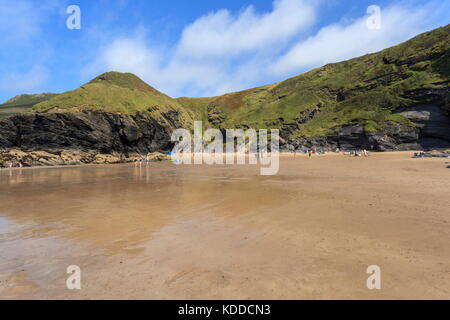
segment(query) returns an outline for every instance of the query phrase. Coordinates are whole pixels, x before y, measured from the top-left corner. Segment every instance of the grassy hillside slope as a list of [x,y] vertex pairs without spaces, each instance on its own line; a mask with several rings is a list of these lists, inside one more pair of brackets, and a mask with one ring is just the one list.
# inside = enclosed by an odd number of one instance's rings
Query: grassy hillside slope
[[[350,124],[361,124],[367,132],[381,130],[388,124],[399,123],[413,126],[409,120],[394,112],[400,108],[433,99],[433,94],[448,97],[450,68],[450,25],[422,34],[402,44],[382,51],[339,63],[330,64],[282,82],[272,85],[229,94],[203,101],[184,99],[179,101],[186,105],[192,105],[203,114],[209,114],[211,125],[226,128],[236,127],[277,128],[294,124],[301,124],[291,136],[304,138],[327,135],[333,127]],[[444,99],[443,108],[449,111],[449,101]],[[419,94],[429,90],[432,94]]]
[[41,102],[46,101],[56,96],[58,94],[46,93],[42,93],[40,94],[25,94],[19,95],[10,99],[4,103],[0,105],[0,117],[6,117],[16,113],[31,111],[31,108],[35,105]]
[[186,124],[191,123],[193,118],[193,112],[186,108],[184,108],[175,100],[151,87],[136,76],[130,73],[108,72],[97,77],[88,83],[75,90],[64,93],[44,102],[37,104],[32,108],[38,112],[79,112],[85,110],[105,111],[114,113],[129,114],[134,114],[138,112],[148,112],[155,120],[164,120],[164,115],[173,112],[177,112]]
[[364,132],[380,132],[393,124],[401,124],[405,127],[415,127],[414,123],[397,112],[403,108],[421,104],[431,103],[438,106],[448,114],[450,111],[449,102],[450,54],[450,25],[420,35],[404,43],[380,52],[337,63],[329,64],[298,76],[275,84],[209,98],[172,98],[156,90],[131,73],[109,72],[101,75],[77,89],[59,95],[42,97],[43,101],[37,104],[35,100],[27,104],[31,97],[23,96],[8,102],[1,106],[33,106],[32,110],[41,113],[69,113],[91,110],[131,115],[141,112],[162,123],[168,123],[175,116],[184,127],[190,128],[194,120],[204,120],[205,126],[221,128],[278,128],[288,132],[289,137],[305,139],[326,136],[336,128],[348,125],[358,125],[364,128]]

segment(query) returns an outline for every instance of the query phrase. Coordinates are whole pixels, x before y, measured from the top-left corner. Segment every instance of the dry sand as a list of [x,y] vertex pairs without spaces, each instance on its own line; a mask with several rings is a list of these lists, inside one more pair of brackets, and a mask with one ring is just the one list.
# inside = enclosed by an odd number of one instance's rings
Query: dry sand
[[[259,176],[259,166],[178,166],[168,163],[155,163],[140,166],[126,165],[0,171],[0,299],[13,299],[297,299],[450,299],[450,170],[444,166],[445,159],[411,159],[412,152],[376,154],[369,158],[355,158],[339,155],[317,156],[312,159],[302,156],[282,156],[279,175],[273,176]],[[82,269],[82,289],[76,292],[66,289],[66,267],[77,264]],[[382,289],[371,291],[366,286],[368,265],[379,265],[382,272]]]

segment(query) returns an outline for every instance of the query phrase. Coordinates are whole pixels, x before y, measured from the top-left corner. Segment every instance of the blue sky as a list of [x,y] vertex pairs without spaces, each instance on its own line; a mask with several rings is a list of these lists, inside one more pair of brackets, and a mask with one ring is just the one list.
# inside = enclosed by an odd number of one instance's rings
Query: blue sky
[[[214,0],[168,0],[164,2],[148,0],[0,0],[0,102],[18,94],[44,92],[62,92],[76,88],[104,71],[133,72],[154,87],[172,96],[210,96],[276,82],[330,62],[337,62],[392,46],[425,31],[450,23],[450,1],[444,1],[332,0]],[[67,15],[66,10],[69,5],[78,5],[81,10],[81,30],[69,30],[66,26]],[[379,29],[367,27],[367,8],[376,4],[381,10]]]

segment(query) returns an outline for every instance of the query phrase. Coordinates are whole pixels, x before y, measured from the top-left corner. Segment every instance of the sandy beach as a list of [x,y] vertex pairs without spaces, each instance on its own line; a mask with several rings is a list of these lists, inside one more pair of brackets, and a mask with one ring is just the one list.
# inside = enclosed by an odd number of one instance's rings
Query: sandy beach
[[[413,152],[374,153],[368,159],[340,155],[304,156],[281,155],[279,175],[261,177],[258,165],[176,166],[168,162],[160,163],[70,167],[0,170],[0,299],[450,299],[450,169],[445,168],[447,159],[411,159]],[[368,290],[366,268],[371,265],[379,265],[382,273],[382,290]],[[76,264],[82,271],[81,290],[68,290],[66,268]]]

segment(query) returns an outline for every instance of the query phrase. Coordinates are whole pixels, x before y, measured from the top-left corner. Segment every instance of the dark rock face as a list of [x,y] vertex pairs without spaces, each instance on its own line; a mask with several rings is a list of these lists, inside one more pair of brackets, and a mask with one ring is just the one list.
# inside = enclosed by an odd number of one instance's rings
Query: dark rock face
[[[398,124],[393,124],[378,132],[366,132],[361,125],[347,125],[334,128],[334,132],[324,137],[316,137],[305,139],[289,139],[292,133],[296,131],[301,125],[313,118],[320,110],[320,105],[311,112],[300,116],[296,123],[284,125],[280,133],[281,137],[288,142],[281,146],[282,150],[304,149],[309,148],[332,149],[338,147],[349,150],[362,149],[381,151],[410,150],[429,150],[439,148],[450,148],[450,90],[448,86],[444,88],[425,88],[406,91],[403,97],[415,102],[410,106],[395,112],[407,118],[416,126],[410,126]],[[329,91],[335,96],[337,101],[345,100],[347,93],[340,91]],[[418,61],[407,60],[401,64],[417,63]],[[440,83],[435,83],[440,85],[444,84],[448,85],[448,81]],[[434,58],[430,56],[422,59],[427,60]],[[393,63],[386,60],[385,63]]]
[[179,127],[178,114],[163,115],[168,125],[162,125],[148,114],[143,112],[132,115],[127,115],[102,112],[82,112],[80,113],[50,113],[22,114],[0,120],[0,149],[16,148],[26,151],[41,150],[64,149],[95,150],[104,153],[110,153],[114,152],[127,153],[137,152],[144,153],[170,150],[172,146],[170,139],[173,128]]
[[281,149],[286,151],[312,148],[331,149],[338,147],[348,150],[361,149],[380,151],[426,150],[438,148],[450,148],[450,117],[443,107],[441,102],[441,106],[436,104],[422,104],[403,109],[397,112],[411,121],[416,126],[410,126],[398,124],[393,124],[385,128],[379,132],[366,132],[362,126],[358,125],[347,125],[334,128],[334,132],[324,137],[315,137],[307,139],[289,139],[289,137],[302,123],[297,123],[290,125],[285,125],[280,134],[287,142],[282,145]]
[[419,129],[419,139],[418,143],[424,148],[443,147],[447,147],[450,143],[450,118],[438,105],[419,105],[408,109],[400,110],[400,114],[406,117],[411,121],[414,122]]
[[[113,161],[119,161],[123,154],[126,158],[129,154],[142,154],[172,150],[173,144],[170,140],[173,130],[182,127],[178,113],[174,111],[161,115],[163,120],[157,121],[149,113],[143,112],[132,115],[128,115],[96,111],[87,111],[78,113],[24,113],[0,120],[0,149],[16,149],[28,152],[40,151],[73,150],[88,152],[95,161],[104,161],[94,154],[110,155],[115,154]],[[320,110],[320,105],[299,115],[297,122],[291,125],[283,125],[283,119],[280,120],[282,142],[280,147],[281,151],[291,151],[309,148],[330,149],[338,147],[348,150],[361,149],[383,151],[442,148],[450,148],[450,119],[446,112],[439,106],[431,104],[424,104],[397,111],[412,121],[417,126],[394,124],[379,132],[366,132],[362,126],[350,125],[335,127],[333,133],[326,136],[306,139],[289,139],[290,135],[300,126],[314,117]]]
[[[399,124],[395,124],[386,128],[383,132],[372,133],[368,133],[367,135],[371,150],[384,151],[389,151],[393,150],[402,151],[416,149],[423,149],[418,143],[419,135],[418,129],[413,127],[407,126],[403,126]],[[366,144],[365,148],[369,149]]]
[[216,106],[215,105],[211,105],[207,107],[208,117],[208,121],[213,124],[220,127],[225,118],[225,114]]
[[338,147],[348,150],[363,149],[378,151],[428,150],[435,148],[450,148],[450,126],[447,118],[439,116],[427,116],[426,119],[420,117],[422,124],[415,127],[397,124],[389,126],[380,132],[366,132],[363,127],[356,125],[341,126],[334,129],[334,133],[328,135],[324,137],[316,137],[308,139],[301,139],[289,140],[286,144],[281,147],[283,150],[302,149],[310,148],[331,149]]
[[382,132],[366,132],[360,125],[352,125],[336,127],[334,133],[324,137],[316,137],[308,139],[297,139],[293,141],[289,141],[288,146],[283,146],[283,150],[292,148],[297,149],[315,148],[324,149],[333,149],[337,147],[347,150],[364,149],[378,151],[385,151],[422,149],[418,142],[419,134],[416,128],[396,124],[387,128]]

